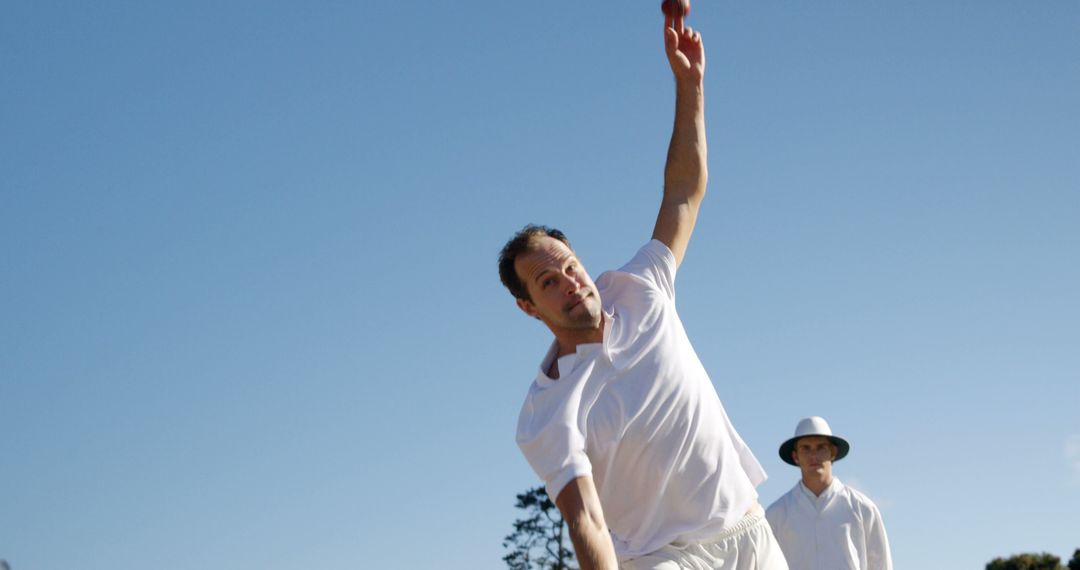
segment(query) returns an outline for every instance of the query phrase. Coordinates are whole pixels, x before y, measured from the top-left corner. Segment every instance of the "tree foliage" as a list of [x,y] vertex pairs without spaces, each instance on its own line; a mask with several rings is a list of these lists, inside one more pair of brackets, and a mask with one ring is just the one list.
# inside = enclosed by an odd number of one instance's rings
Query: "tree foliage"
[[1080,548],[1077,548],[1074,552],[1067,566],[1068,570],[1080,570]]
[[515,508],[525,510],[525,517],[514,521],[514,531],[503,539],[503,547],[512,550],[503,558],[509,570],[577,570],[566,532],[566,525],[558,510],[549,497],[544,487],[540,486],[517,495]]
[[1011,556],[1008,558],[996,558],[986,565],[986,570],[1065,570],[1059,557],[1046,553],[1036,554],[1024,553]]

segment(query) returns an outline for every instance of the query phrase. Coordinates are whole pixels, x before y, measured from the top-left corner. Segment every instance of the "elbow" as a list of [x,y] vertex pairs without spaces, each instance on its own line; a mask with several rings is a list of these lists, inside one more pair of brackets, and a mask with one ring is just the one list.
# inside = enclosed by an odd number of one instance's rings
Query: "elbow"
[[582,535],[587,536],[599,532],[607,532],[607,527],[602,513],[596,509],[590,509],[586,508],[578,512],[566,521],[570,530]]
[[695,181],[687,185],[686,202],[695,208],[700,205],[707,192],[708,176],[707,170],[703,169]]

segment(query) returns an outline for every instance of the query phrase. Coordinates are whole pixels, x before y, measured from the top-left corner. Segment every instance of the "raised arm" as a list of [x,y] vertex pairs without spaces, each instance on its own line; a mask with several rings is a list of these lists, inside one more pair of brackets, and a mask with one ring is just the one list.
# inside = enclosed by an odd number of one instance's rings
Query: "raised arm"
[[674,254],[677,264],[681,264],[695,224],[700,204],[705,194],[707,182],[707,154],[704,112],[703,78],[705,65],[705,55],[701,36],[683,23],[682,17],[665,17],[665,49],[675,79],[676,91],[675,120],[665,168],[663,198],[652,237],[665,243]]
[[581,570],[617,570],[617,561],[610,535],[605,522],[596,489],[591,476],[582,476],[573,480],[561,491],[556,499],[556,505],[568,525],[571,538]]

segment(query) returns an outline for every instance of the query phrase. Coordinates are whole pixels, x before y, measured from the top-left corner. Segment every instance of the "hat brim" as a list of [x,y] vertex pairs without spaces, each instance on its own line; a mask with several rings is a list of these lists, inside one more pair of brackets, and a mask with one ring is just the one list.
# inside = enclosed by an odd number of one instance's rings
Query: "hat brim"
[[[791,438],[783,443],[779,449],[779,455],[782,460],[789,465],[798,466],[792,457],[796,442],[800,439],[806,437],[814,437],[819,435],[813,434],[808,434]],[[830,435],[820,435],[820,437],[826,437],[831,443],[837,447],[837,454],[833,461],[838,461],[846,457],[850,449],[849,443],[842,438]]]

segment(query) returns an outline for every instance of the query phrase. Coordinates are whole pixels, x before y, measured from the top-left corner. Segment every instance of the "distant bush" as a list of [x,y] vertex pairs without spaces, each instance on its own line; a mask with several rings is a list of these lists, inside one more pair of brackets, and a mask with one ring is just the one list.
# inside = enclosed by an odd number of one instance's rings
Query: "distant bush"
[[[986,570],[1067,570],[1061,563],[1061,558],[1047,553],[1036,554],[1024,553],[1005,558],[995,558],[986,565]],[[1080,570],[1080,549],[1078,549],[1069,565],[1068,570]]]

